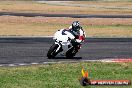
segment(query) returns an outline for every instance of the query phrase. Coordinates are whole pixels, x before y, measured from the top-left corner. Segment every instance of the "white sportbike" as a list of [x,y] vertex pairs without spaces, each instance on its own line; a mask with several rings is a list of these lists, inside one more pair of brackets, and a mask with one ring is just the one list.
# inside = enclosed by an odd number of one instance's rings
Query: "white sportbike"
[[79,41],[81,40],[75,38],[75,37],[70,31],[65,29],[60,29],[62,30],[58,30],[54,35],[53,40],[55,41],[53,45],[52,45],[48,51],[47,56],[49,59],[54,58],[56,58],[54,57],[58,54],[65,56],[67,58],[71,58],[75,56],[78,51],[81,47],[82,43],[82,41]]

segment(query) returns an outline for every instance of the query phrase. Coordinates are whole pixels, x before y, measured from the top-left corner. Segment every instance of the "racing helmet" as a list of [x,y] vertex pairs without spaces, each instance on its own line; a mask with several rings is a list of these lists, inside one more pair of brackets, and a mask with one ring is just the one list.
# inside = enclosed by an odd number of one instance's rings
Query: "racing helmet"
[[79,31],[81,27],[80,26],[80,22],[78,21],[74,21],[72,24],[72,31],[75,35],[79,35]]
[[72,24],[72,31],[76,32],[79,31],[80,27],[80,22],[78,21],[74,21]]

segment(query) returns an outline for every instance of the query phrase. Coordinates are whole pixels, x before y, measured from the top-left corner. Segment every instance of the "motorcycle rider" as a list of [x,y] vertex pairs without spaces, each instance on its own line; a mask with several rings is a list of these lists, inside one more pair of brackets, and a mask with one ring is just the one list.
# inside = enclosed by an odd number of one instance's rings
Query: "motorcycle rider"
[[80,25],[80,22],[78,21],[74,21],[70,27],[69,28],[70,32],[71,30],[71,34],[72,32],[75,37],[76,41],[80,43],[83,42],[86,36],[85,33]]
[[[65,29],[62,29],[57,31],[54,36],[57,36],[53,38],[56,39],[61,40],[58,42],[63,41],[62,45],[63,44],[68,46],[66,46],[62,46],[64,50],[63,51],[62,53],[61,51],[61,55],[63,52],[63,55],[65,51],[66,52],[68,49],[68,47],[69,43],[70,43],[71,43],[73,47],[74,45],[77,49],[77,52],[80,48],[82,43],[83,43],[86,36],[85,33],[82,28],[79,21],[74,21],[70,27]],[[68,44],[68,42],[66,41],[70,41]]]

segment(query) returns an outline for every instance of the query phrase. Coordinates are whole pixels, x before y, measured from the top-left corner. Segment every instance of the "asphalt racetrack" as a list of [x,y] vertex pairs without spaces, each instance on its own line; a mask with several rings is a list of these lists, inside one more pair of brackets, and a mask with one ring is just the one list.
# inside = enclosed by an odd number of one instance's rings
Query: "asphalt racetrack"
[[132,15],[96,15],[92,14],[94,15],[86,14],[51,14],[37,13],[26,13],[18,12],[20,13],[16,12],[0,12],[0,16],[8,15],[11,16],[18,16],[31,17],[41,16],[44,17],[65,17],[78,18],[132,18]]
[[82,46],[82,47],[75,57],[71,59],[65,59],[65,58],[61,56],[57,56],[57,58],[53,59],[47,59],[46,55],[48,50],[53,43],[53,42],[52,38],[48,37],[44,38],[45,37],[28,38],[24,37],[18,38],[13,38],[9,37],[11,38],[0,38],[0,65],[15,64],[22,64],[39,63],[39,64],[44,63],[50,62],[67,61],[72,61],[89,60],[98,60],[102,59],[125,58],[131,58],[132,56],[132,38],[87,38]]
[[[87,38],[85,42],[82,46],[82,47],[75,57],[71,59],[65,59],[65,58],[61,56],[57,56],[57,58],[53,59],[47,59],[46,55],[48,50],[53,43],[53,42],[52,38],[36,37],[37,38],[33,37],[29,38],[23,37],[24,38],[20,37],[16,38],[9,37],[7,38],[0,38],[0,66],[12,66],[17,65],[17,67],[19,63],[19,65],[38,64],[52,62],[69,61],[73,61],[92,60],[110,59],[125,58],[132,58],[132,38],[91,38]],[[0,12],[0,16],[6,15],[13,16],[18,16],[33,17],[37,16],[52,17],[62,17],[81,18],[132,18],[132,15],[93,15],[75,14],[51,14],[33,13],[23,13],[5,12]]]

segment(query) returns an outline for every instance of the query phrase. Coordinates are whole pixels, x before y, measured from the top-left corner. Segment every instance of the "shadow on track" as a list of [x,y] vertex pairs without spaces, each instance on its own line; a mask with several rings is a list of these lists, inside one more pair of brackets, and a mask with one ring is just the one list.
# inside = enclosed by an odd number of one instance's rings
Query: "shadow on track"
[[75,57],[71,58],[61,57],[59,56],[51,59],[75,59],[78,60],[83,58],[81,57]]

